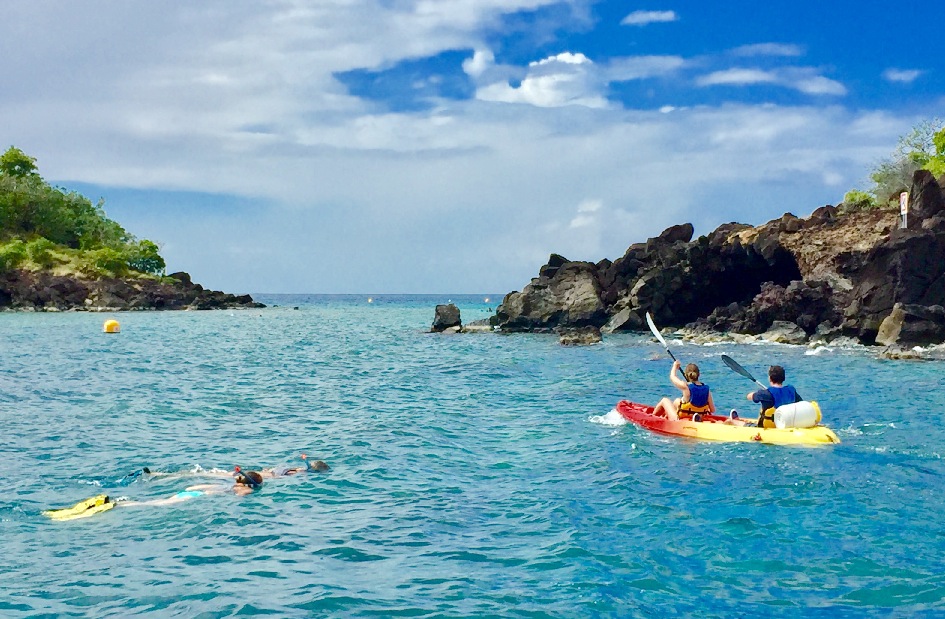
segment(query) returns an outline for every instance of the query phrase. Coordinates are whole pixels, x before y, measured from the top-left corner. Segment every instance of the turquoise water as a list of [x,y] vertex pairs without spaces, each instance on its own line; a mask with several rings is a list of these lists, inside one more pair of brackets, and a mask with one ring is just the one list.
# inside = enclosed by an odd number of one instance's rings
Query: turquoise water
[[[726,352],[761,377],[768,362],[780,361],[803,396],[818,400],[843,444],[822,449],[703,443],[658,436],[618,420],[610,411],[621,397],[650,402],[671,392],[663,349],[642,335],[608,335],[601,346],[562,348],[553,336],[477,334],[450,336],[425,334],[443,297],[364,297],[258,297],[281,307],[247,311],[92,314],[0,314],[0,476],[7,489],[0,501],[1,617],[220,617],[261,615],[284,617],[931,617],[945,614],[943,444],[942,364],[878,361],[866,350],[836,350],[808,356],[804,347],[670,344],[679,358],[699,363],[720,407],[753,411],[743,397],[753,384],[725,368],[717,356]],[[163,498],[203,480],[198,476],[121,479],[143,465],[165,473],[292,464],[303,451],[330,463],[330,472],[270,480],[252,496],[206,495],[175,505],[113,510],[84,520],[52,522],[39,513],[101,492],[141,500]],[[456,297],[465,321],[486,317],[498,298]],[[121,322],[122,334],[102,334],[102,322],[112,316]]]

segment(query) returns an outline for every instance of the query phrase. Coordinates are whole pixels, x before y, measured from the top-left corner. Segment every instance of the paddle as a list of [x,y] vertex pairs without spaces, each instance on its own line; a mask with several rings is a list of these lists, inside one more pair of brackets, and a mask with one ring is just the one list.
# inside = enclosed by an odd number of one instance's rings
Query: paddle
[[678,361],[669,349],[667,344],[665,340],[660,333],[655,324],[649,312],[648,311],[645,315],[646,321],[652,333],[663,346],[666,351],[673,360],[674,361]]
[[768,390],[768,387],[757,380],[744,368],[730,357],[722,353],[721,357],[723,361],[730,369],[754,382],[764,390]]

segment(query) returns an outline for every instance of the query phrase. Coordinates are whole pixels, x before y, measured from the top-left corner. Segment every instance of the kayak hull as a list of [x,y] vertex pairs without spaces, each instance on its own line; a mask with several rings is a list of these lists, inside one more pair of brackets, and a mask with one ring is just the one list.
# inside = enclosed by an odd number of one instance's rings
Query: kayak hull
[[828,428],[820,425],[809,428],[763,428],[726,424],[727,417],[712,415],[704,415],[702,422],[694,422],[690,420],[673,420],[653,414],[653,407],[624,400],[617,403],[616,409],[621,416],[631,422],[655,432],[667,435],[686,437],[694,439],[729,442],[753,442],[783,445],[824,445],[841,443],[835,433]]

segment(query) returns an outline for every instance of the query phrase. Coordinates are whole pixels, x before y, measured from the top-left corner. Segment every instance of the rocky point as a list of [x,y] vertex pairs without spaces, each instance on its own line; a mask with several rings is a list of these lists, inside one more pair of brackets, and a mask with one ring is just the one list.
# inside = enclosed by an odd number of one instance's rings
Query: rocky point
[[606,332],[646,329],[642,316],[649,311],[660,326],[685,327],[693,331],[757,334],[794,324],[801,338],[851,337],[865,344],[905,345],[942,343],[945,335],[945,177],[937,180],[924,169],[913,176],[908,227],[902,228],[898,210],[882,209],[849,212],[845,205],[819,207],[804,219],[788,214],[758,227],[737,223],[724,224],[710,234],[693,239],[692,224],[675,225],[656,237],[631,245],[621,258],[594,263],[570,261],[555,253],[525,288],[506,295],[493,320],[502,331],[548,331],[596,326]]

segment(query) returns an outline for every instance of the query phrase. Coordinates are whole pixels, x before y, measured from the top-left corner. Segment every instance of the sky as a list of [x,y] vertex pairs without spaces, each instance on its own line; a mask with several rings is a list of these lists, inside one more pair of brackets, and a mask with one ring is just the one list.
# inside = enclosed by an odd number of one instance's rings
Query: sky
[[158,242],[170,272],[185,270],[206,287],[237,293],[493,293],[521,290],[554,252],[573,260],[613,259],[671,225],[690,221],[700,236],[729,221],[759,225],[789,211],[803,218],[822,204],[838,204],[848,189],[869,189],[869,172],[917,122],[945,116],[945,76],[940,29],[945,20],[945,1],[692,0],[282,0],[174,2],[135,0],[5,0],[0,15],[0,147],[15,146],[36,158],[41,175],[51,183],[105,201],[105,212],[136,236]]

